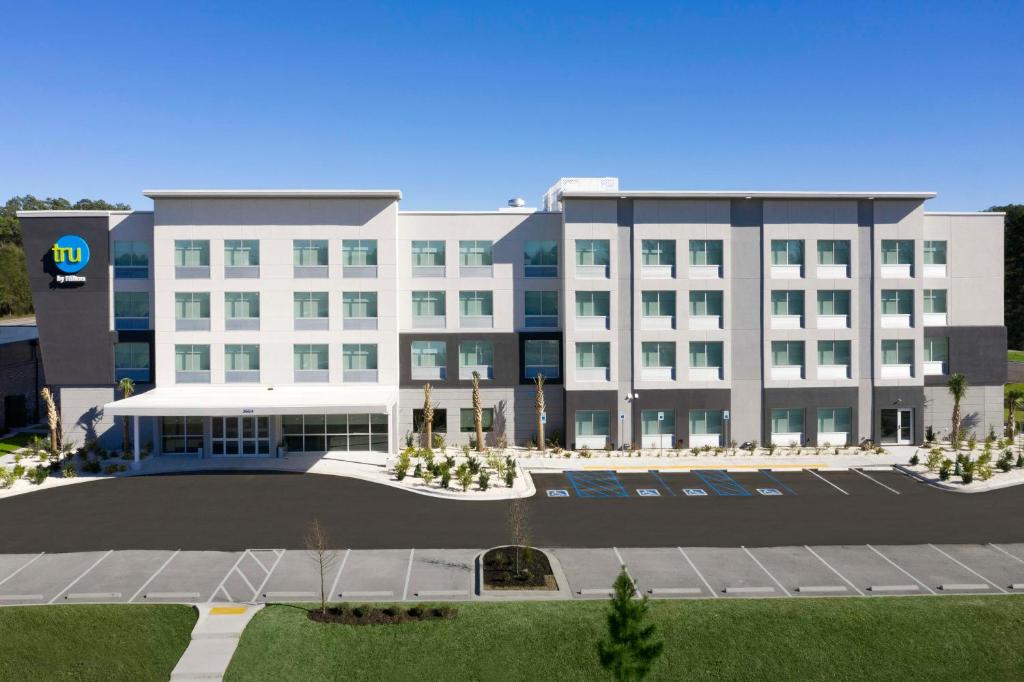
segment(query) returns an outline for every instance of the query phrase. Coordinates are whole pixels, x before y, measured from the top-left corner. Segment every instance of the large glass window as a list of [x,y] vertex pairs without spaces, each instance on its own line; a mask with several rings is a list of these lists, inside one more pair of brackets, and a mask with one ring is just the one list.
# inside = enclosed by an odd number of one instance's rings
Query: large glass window
[[[460,408],[460,432],[467,433],[475,432],[475,425],[474,410],[471,408]],[[481,413],[481,418],[482,430],[485,432],[492,432],[494,425],[494,408],[482,408]]]
[[914,244],[913,240],[882,240],[881,246],[882,252],[882,265],[913,265],[913,260]]
[[149,292],[114,292],[114,314],[115,330],[136,330],[149,328],[150,309]]
[[720,410],[692,410],[689,414],[689,432],[691,436],[696,435],[721,435],[723,431],[723,412]]
[[819,265],[850,265],[850,240],[817,240],[817,261]]
[[343,370],[378,370],[378,361],[377,344],[343,344]]
[[576,291],[576,317],[609,317],[609,292],[605,291]]
[[924,313],[930,313],[943,314],[947,313],[947,289],[924,289]]
[[148,278],[150,247],[146,241],[115,240],[113,245],[114,257],[114,272],[115,278],[134,279],[139,278],[143,279]]
[[927,240],[924,243],[924,263],[932,265],[943,265],[947,264],[947,241]]
[[673,342],[642,342],[641,347],[642,367],[647,368],[674,368],[676,363],[676,344]]
[[882,365],[912,365],[914,361],[914,355],[913,340],[908,339],[904,340],[885,339],[881,341],[882,359]]
[[[493,343],[489,341],[464,341],[459,344],[459,357],[460,367],[474,368],[477,367],[492,367],[494,363]],[[486,373],[481,372],[481,378],[484,379],[488,378]]]
[[695,290],[689,292],[689,311],[691,316],[699,317],[706,316],[721,316],[723,308],[723,291],[707,291]]
[[[657,436],[661,435],[670,436],[674,435],[675,431],[675,413],[671,410],[641,410],[641,433],[645,436]],[[659,448],[666,446],[671,447],[672,443],[667,441],[659,444]]]
[[609,240],[593,240],[575,239],[576,264],[583,266],[608,266],[610,262],[610,251]]
[[210,371],[210,349],[209,345],[185,345],[175,345],[175,368],[176,372],[183,372],[206,371]]
[[804,240],[771,240],[771,261],[772,265],[804,265]]
[[329,352],[327,344],[295,344],[293,348],[293,355],[294,369],[300,371],[323,370],[329,370]]
[[819,433],[851,433],[852,412],[851,408],[818,408],[817,429]]
[[286,415],[282,417],[282,427],[285,445],[288,451],[294,452],[353,451],[365,451],[388,452],[388,415],[383,413],[338,414]]
[[[432,429],[432,433],[447,433],[447,410],[443,408],[435,408],[433,412]],[[422,409],[413,409],[413,431],[418,434],[424,432],[424,421]]]
[[225,319],[248,319],[260,317],[260,296],[258,292],[225,292]]
[[525,303],[525,323],[527,327],[556,327],[558,323],[558,291],[524,291]]
[[343,256],[343,266],[376,266],[378,263],[377,240],[343,240],[342,246]]
[[690,368],[721,368],[723,363],[723,342],[702,342],[690,342],[689,346],[690,364]]
[[803,341],[773,341],[771,344],[772,366],[781,367],[803,366],[805,357]]
[[689,240],[689,259],[690,265],[699,266],[722,266],[723,262],[723,240]]
[[771,410],[771,429],[772,433],[791,433],[795,434],[804,432],[804,409],[799,409],[776,408]]
[[209,267],[209,240],[175,240],[175,267]]
[[161,454],[196,454],[202,449],[204,441],[204,417],[193,417],[174,416],[161,418]]
[[225,267],[246,267],[259,265],[259,240],[224,240],[224,249]]
[[303,240],[293,240],[293,265],[301,267],[324,266],[328,265],[328,240],[313,240],[305,239]]
[[493,265],[493,242],[488,240],[464,240],[459,242],[460,266],[488,266]]
[[555,379],[559,377],[560,357],[560,342],[556,339],[527,339],[524,343],[524,378],[531,379],[535,378],[538,373],[549,379]]
[[412,241],[412,263],[413,267],[436,267],[445,265],[445,241]]
[[577,410],[575,413],[575,434],[577,437],[586,436],[609,436],[609,412],[600,410]]
[[610,344],[607,342],[576,342],[576,368],[609,368]]
[[949,357],[948,348],[948,338],[944,337],[930,337],[924,339],[924,362],[948,362]]
[[377,318],[378,314],[378,296],[377,292],[371,291],[362,291],[358,292],[343,292],[343,316],[346,318]]
[[674,291],[643,291],[641,303],[641,315],[645,317],[673,317],[675,314],[676,302],[676,295]]
[[804,316],[804,292],[801,290],[774,290],[771,292],[772,316]]
[[558,242],[553,240],[527,240],[524,245],[525,277],[557,277],[558,255]]
[[329,301],[328,292],[294,292],[293,297],[293,310],[295,319],[322,318],[327,318],[329,315]]
[[848,340],[824,340],[817,343],[817,361],[819,366],[835,366],[839,365],[848,366],[850,363],[851,351],[851,342]]
[[913,313],[913,290],[882,290],[881,294],[882,312],[883,315],[892,315],[896,314],[905,315],[909,315]]
[[642,240],[642,264],[656,266],[671,266],[675,265],[676,259],[676,244],[675,240]]
[[226,344],[224,348],[225,368],[226,371],[258,371],[260,368],[260,354],[259,345],[253,344]]
[[817,292],[818,314],[828,316],[849,316],[850,312],[850,292],[847,290],[820,290]]
[[412,368],[442,368],[446,367],[446,343],[443,341],[412,341],[411,348]]
[[208,319],[210,316],[210,294],[207,292],[177,292],[175,295],[175,315],[176,319]]
[[412,291],[412,313],[414,317],[441,317],[445,316],[445,292],[441,291]]
[[150,371],[150,351],[149,344],[144,342],[123,342],[114,344],[114,356],[115,380],[119,381],[124,378],[131,378],[134,382],[147,383],[151,380]]
[[489,291],[460,291],[459,297],[460,309],[460,316],[466,317],[493,316],[493,292]]

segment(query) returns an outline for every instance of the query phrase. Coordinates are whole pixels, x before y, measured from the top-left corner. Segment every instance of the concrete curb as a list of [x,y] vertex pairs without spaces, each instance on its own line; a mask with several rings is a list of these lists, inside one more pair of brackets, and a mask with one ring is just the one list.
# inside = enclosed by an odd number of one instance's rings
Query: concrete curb
[[892,466],[901,473],[905,474],[931,486],[952,492],[967,494],[971,494],[980,493],[1017,486],[1024,485],[1024,479],[1016,481],[1002,482],[986,482],[983,487],[978,487],[971,489],[966,488],[961,484],[945,482],[932,479],[921,473],[908,468],[906,465],[896,464]]

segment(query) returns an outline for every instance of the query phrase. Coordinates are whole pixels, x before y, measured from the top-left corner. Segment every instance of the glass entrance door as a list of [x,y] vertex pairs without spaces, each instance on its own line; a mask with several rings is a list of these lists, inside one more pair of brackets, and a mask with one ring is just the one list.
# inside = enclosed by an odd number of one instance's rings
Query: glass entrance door
[[881,442],[885,444],[910,445],[913,439],[913,409],[882,409],[880,422]]
[[217,456],[270,456],[269,417],[239,416],[240,417],[212,417],[212,455]]

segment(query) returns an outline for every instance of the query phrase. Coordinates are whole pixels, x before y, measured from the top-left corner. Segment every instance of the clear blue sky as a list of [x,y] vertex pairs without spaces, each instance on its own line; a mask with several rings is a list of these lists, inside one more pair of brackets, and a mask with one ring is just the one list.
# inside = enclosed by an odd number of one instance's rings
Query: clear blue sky
[[939,191],[933,209],[973,210],[1024,199],[1024,2],[790,2],[747,6],[743,3],[493,2],[438,3],[294,2],[162,3],[160,8],[92,2],[8,2],[0,48],[0,81],[6,96],[0,111],[0,197],[26,193],[103,198],[149,209],[143,187],[365,187],[402,189],[404,209],[493,208],[518,195],[533,205],[558,176],[615,175],[629,189],[842,189]]

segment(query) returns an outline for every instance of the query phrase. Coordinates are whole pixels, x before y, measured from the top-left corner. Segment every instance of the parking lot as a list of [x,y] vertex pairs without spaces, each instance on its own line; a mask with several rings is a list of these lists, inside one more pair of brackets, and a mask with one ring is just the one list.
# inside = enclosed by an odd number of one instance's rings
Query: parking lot
[[[574,599],[606,598],[620,567],[624,565],[638,585],[638,590],[655,598],[702,598],[980,594],[1024,592],[1024,544],[929,545],[761,547],[557,548],[550,550]],[[137,550],[0,556],[0,605],[56,603],[272,602],[317,601],[320,595],[320,576],[316,554],[305,550],[252,549],[239,552]],[[391,549],[328,551],[324,579],[329,599],[356,601],[442,601],[480,598],[476,590],[475,549]]]

